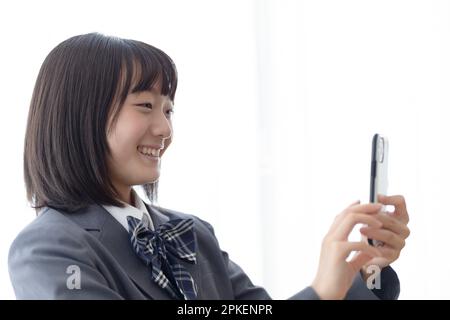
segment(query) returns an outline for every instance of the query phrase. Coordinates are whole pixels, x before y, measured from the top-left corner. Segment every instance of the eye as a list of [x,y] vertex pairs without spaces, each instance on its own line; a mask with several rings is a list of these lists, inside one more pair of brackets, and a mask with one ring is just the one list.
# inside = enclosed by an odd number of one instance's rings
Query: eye
[[171,116],[172,114],[173,116],[174,110],[173,109],[169,109],[168,111],[167,109],[167,114]]
[[151,103],[143,103],[141,104],[137,104],[137,106],[141,106],[145,108],[152,109],[152,107],[153,107]]

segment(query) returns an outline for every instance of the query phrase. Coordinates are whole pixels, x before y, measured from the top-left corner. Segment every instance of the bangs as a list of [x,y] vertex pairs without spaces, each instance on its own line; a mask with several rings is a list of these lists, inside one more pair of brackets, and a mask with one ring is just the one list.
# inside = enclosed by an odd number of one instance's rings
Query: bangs
[[123,56],[122,71],[122,85],[119,89],[120,93],[120,105],[122,105],[128,94],[145,91],[149,91],[159,82],[161,85],[161,95],[169,97],[174,102],[177,85],[177,71],[174,63],[169,56],[162,51],[149,45],[138,41],[128,40],[128,52]]

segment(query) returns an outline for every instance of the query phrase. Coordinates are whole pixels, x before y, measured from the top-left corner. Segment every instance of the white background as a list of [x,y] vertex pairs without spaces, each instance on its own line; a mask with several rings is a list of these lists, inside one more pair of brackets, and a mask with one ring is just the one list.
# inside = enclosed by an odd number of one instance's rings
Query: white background
[[390,194],[404,194],[409,210],[411,235],[399,260],[393,265],[401,280],[401,299],[449,299],[450,261],[447,248],[450,218],[447,200],[450,189],[449,151],[450,53],[450,5],[448,1],[360,1],[231,0],[215,1],[41,1],[6,1],[0,3],[0,140],[1,152],[0,299],[15,299],[9,280],[7,261],[9,245],[17,234],[35,215],[26,202],[22,170],[23,144],[27,113],[35,79],[41,64],[51,49],[68,37],[93,31],[144,41],[161,48],[173,58],[179,70],[179,87],[175,101],[174,142],[164,157],[160,185],[160,205],[199,216],[213,224],[222,247],[247,273],[255,283],[264,286],[274,298],[284,299],[310,284],[315,274],[321,241],[336,214],[356,199],[368,202],[370,146],[372,134],[379,131],[390,138]]

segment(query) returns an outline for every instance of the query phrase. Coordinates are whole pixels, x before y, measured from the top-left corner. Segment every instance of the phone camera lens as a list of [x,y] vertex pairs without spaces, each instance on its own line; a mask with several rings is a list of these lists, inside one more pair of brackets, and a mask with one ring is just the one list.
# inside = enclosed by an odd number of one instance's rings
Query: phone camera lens
[[379,162],[382,163],[383,163],[384,159],[384,140],[385,139],[381,138],[379,140],[378,146],[378,150]]

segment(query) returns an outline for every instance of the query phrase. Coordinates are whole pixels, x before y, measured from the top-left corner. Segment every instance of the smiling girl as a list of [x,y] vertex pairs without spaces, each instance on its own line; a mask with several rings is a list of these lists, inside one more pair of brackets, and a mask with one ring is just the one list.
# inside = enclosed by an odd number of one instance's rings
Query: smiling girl
[[[171,143],[173,135],[172,116],[177,85],[177,71],[171,58],[162,51],[143,42],[92,33],[73,37],[62,42],[49,53],[39,72],[30,105],[24,148],[24,173],[27,197],[38,216],[17,237],[11,246],[9,257],[10,276],[17,299],[270,299],[266,290],[253,284],[243,270],[221,250],[211,225],[195,216],[160,207],[155,204],[162,157]],[[380,198],[381,203],[395,205],[395,212],[390,216],[379,213],[382,205],[353,203],[338,216],[324,239],[317,275],[311,285],[294,295],[291,299],[335,299],[350,298],[373,299],[393,299],[399,295],[398,277],[389,265],[397,259],[409,233],[405,200],[400,196]],[[348,242],[348,235],[358,222],[369,226],[361,231],[363,235],[385,242],[385,248],[375,248],[364,242]],[[381,288],[369,289],[366,284],[369,274],[367,270],[373,264],[380,268]],[[142,186],[149,201],[145,203],[132,188],[137,185]],[[345,259],[353,251],[358,252],[350,262]]]

